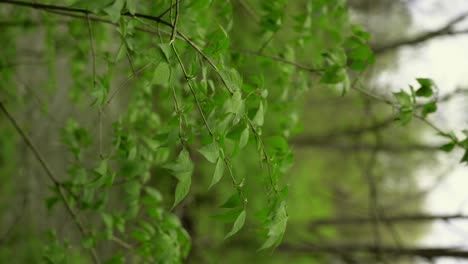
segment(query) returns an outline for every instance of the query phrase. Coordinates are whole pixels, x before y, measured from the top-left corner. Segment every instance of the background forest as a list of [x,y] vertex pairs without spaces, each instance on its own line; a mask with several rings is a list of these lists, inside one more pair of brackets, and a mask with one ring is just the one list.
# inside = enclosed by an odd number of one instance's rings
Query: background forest
[[[440,259],[468,259],[468,252],[461,246],[425,245],[420,242],[436,220],[446,223],[468,219],[462,212],[434,213],[424,204],[427,197],[455,165],[446,161],[468,162],[465,98],[467,88],[447,89],[422,71],[402,86],[392,87],[391,72],[411,65],[402,59],[400,49],[412,49],[439,38],[455,38],[468,32],[462,25],[468,13],[457,13],[430,29],[414,30],[412,9],[419,1],[371,0],[262,1],[162,0],[57,0],[24,1],[0,0],[0,263],[414,263],[435,262]],[[455,126],[445,126],[442,117],[454,100],[464,121]]]

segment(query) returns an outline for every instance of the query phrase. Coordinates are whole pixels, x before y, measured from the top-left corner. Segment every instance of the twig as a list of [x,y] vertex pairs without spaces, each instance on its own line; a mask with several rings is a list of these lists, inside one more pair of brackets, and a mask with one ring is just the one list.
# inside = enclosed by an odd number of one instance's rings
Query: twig
[[381,54],[386,52],[403,46],[419,44],[439,36],[467,34],[468,33],[468,29],[462,30],[453,30],[453,26],[468,17],[468,12],[464,12],[464,13],[448,22],[447,24],[436,30],[425,33],[418,36],[412,39],[402,40],[382,46],[373,48],[375,54]]
[[[83,237],[87,237],[87,233],[86,229],[76,213],[73,209],[71,205],[68,201],[64,192],[64,188],[59,181],[52,172],[45,160],[29,138],[21,128],[14,117],[13,117],[5,107],[3,103],[0,100],[0,108],[1,110],[23,139],[23,140],[30,149],[45,171],[47,175],[56,188],[62,201],[64,202],[65,207],[67,210],[78,229],[81,233]],[[95,263],[100,263],[100,259],[97,254],[94,248],[91,248],[90,251],[92,257]]]
[[[179,17],[179,1],[177,0],[175,0],[175,18],[173,23],[171,35],[169,44],[172,44],[174,42],[177,30],[177,25]],[[171,9],[172,11],[172,8]]]

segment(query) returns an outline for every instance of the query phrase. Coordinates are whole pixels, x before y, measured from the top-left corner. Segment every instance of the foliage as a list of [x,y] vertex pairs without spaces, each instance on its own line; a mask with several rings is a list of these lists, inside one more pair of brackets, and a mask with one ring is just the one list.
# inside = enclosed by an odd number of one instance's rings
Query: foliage
[[[255,247],[264,250],[277,248],[283,240],[289,219],[287,198],[288,187],[283,178],[288,172],[293,160],[288,141],[302,130],[297,117],[301,104],[301,99],[308,90],[325,87],[343,95],[352,90],[368,94],[361,86],[358,76],[376,60],[369,45],[370,36],[361,26],[350,24],[345,3],[339,0],[301,1],[253,1],[251,9],[259,23],[249,22],[239,14],[239,4],[229,1],[157,1],[113,0],[106,1],[64,0],[35,3],[10,1],[1,4],[0,16],[10,19],[24,19],[31,22],[18,27],[7,28],[1,37],[7,60],[15,58],[15,42],[22,42],[25,32],[31,32],[35,40],[44,44],[47,62],[47,77],[33,88],[49,99],[63,90],[63,75],[69,75],[66,95],[61,98],[73,111],[61,125],[60,139],[67,152],[66,174],[53,177],[45,205],[53,213],[61,204],[73,220],[80,235],[72,235],[69,242],[50,231],[43,255],[45,263],[75,263],[77,252],[90,251],[89,261],[111,263],[182,263],[194,248],[195,233],[193,220],[187,220],[191,207],[205,195],[220,205],[216,213],[210,213],[209,226],[221,222],[225,232],[213,236],[228,241],[252,231],[262,240]],[[375,100],[392,105],[398,112],[401,124],[405,125],[415,118],[424,119],[437,110],[437,88],[430,79],[418,78],[418,89],[396,92],[392,101],[370,94]],[[14,71],[1,67],[2,91],[0,100],[10,109],[21,109],[32,96],[23,97],[14,89]],[[460,140],[451,133],[437,131],[450,142],[441,147],[448,152],[457,146],[468,150],[468,139]],[[2,152],[11,152],[11,146],[2,144]],[[44,115],[55,115],[47,112],[47,104],[43,106]],[[461,160],[468,162],[468,153]],[[67,62],[58,62],[63,56]]]

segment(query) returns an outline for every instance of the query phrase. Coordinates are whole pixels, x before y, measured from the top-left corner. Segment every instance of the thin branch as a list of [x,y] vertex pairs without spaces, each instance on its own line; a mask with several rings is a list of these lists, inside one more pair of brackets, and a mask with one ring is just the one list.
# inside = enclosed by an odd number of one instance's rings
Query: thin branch
[[[181,59],[173,42],[171,45],[173,51],[181,68],[187,83],[196,103],[199,112],[202,117],[205,126],[211,138],[215,141],[215,137],[209,125],[205,116],[202,108],[197,96],[196,95],[195,90],[191,82],[191,78],[189,76]],[[223,156],[223,160],[228,169],[232,181],[234,186],[238,192],[243,201],[243,207],[246,207],[247,200],[245,195],[241,187],[234,176],[232,169],[227,158]]]
[[139,76],[138,75],[151,65],[152,65],[151,63],[147,63],[147,64],[141,67],[134,72],[136,73],[132,73],[132,75],[128,77],[125,81],[114,90],[110,95],[103,107],[103,110],[109,105],[112,100],[120,90],[121,89],[127,85],[128,85],[129,82],[135,78]]
[[413,247],[401,248],[389,246],[382,246],[378,248],[373,245],[363,244],[362,245],[356,244],[302,244],[298,245],[294,244],[284,243],[279,246],[279,250],[289,252],[307,253],[314,254],[320,253],[325,254],[336,254],[344,251],[347,252],[351,252],[355,254],[360,254],[364,253],[369,254],[374,254],[378,251],[382,254],[395,257],[418,257],[430,259],[445,257],[451,257],[455,258],[468,259],[468,251],[455,247]]
[[[3,103],[0,100],[0,109],[4,114],[20,135],[25,143],[32,152],[43,168],[51,181],[57,189],[61,199],[64,203],[65,207],[70,215],[75,224],[83,237],[86,237],[88,232],[68,201],[64,192],[64,188],[61,184],[57,178],[52,172],[45,160],[30,139],[22,129],[16,120],[5,107]],[[90,251],[92,257],[95,263],[100,263],[100,260],[95,249],[91,248]]]
[[195,90],[191,82],[191,78],[190,78],[180,57],[174,45],[175,44],[171,44],[172,49],[182,70],[187,83],[190,90],[193,96],[197,106],[197,108],[203,120],[205,126],[209,133],[211,137],[215,137],[209,125],[197,96],[196,95]]
[[414,38],[410,39],[397,41],[389,44],[378,47],[373,48],[375,54],[381,54],[394,49],[399,48],[403,46],[414,45],[420,44],[429,40],[436,38],[436,37],[454,35],[468,34],[468,29],[462,30],[455,30],[453,27],[458,23],[468,17],[468,12],[464,12],[459,16],[455,18],[450,21],[445,25],[436,30],[424,33]]
[[[413,222],[434,221],[466,220],[468,220],[468,215],[460,214],[402,214],[400,215],[396,215],[390,216],[380,217],[380,221],[384,223],[409,223]],[[311,222],[310,227],[315,228],[323,226],[330,226],[353,225],[360,225],[370,223],[374,220],[373,217],[353,217],[351,218],[327,218],[315,220]]]
[[179,1],[177,0],[175,0],[175,16],[172,28],[172,30],[169,44],[172,44],[174,42],[177,30],[177,25],[179,17]]
[[413,144],[397,145],[393,144],[381,143],[379,145],[375,144],[362,142],[363,143],[351,143],[331,141],[323,141],[322,138],[315,138],[311,136],[302,136],[291,140],[288,142],[297,148],[314,148],[334,150],[339,151],[362,152],[367,152],[372,151],[378,146],[379,150],[386,153],[398,153],[417,152],[440,151],[440,146],[421,144]]
[[261,52],[243,49],[240,49],[232,48],[232,50],[242,53],[253,55],[260,57],[268,58],[272,60],[280,62],[291,65],[299,69],[310,72],[315,73],[319,73],[325,71],[322,69],[315,69],[305,65],[276,56],[272,55],[269,55]]

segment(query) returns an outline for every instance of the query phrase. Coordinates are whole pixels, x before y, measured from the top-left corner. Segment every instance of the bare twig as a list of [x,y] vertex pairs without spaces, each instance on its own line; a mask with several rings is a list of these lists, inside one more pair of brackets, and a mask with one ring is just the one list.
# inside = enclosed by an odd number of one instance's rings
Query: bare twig
[[[468,220],[468,215],[460,214],[403,214],[399,215],[392,215],[379,218],[384,223],[408,223],[412,222],[435,221],[439,221],[462,220]],[[337,225],[360,225],[373,222],[373,217],[353,217],[351,218],[332,218],[318,219],[311,222],[310,227],[314,228],[322,226]]]
[[381,54],[386,52],[403,46],[414,45],[420,44],[426,41],[442,36],[468,34],[468,29],[462,30],[455,30],[453,27],[458,23],[468,17],[468,12],[465,12],[457,17],[451,20],[445,25],[436,30],[424,33],[414,38],[410,39],[397,41],[389,44],[378,47],[373,48],[375,54]]
[[298,245],[294,244],[284,243],[279,246],[279,250],[290,252],[308,253],[312,254],[312,253],[335,254],[345,251],[346,252],[351,252],[355,254],[365,253],[370,254],[374,254],[378,249],[382,254],[397,257],[418,257],[430,259],[445,257],[451,257],[463,259],[468,259],[468,251],[454,247],[412,247],[402,248],[387,246],[381,246],[379,249],[373,245],[363,244],[364,245],[354,244],[300,244]]

